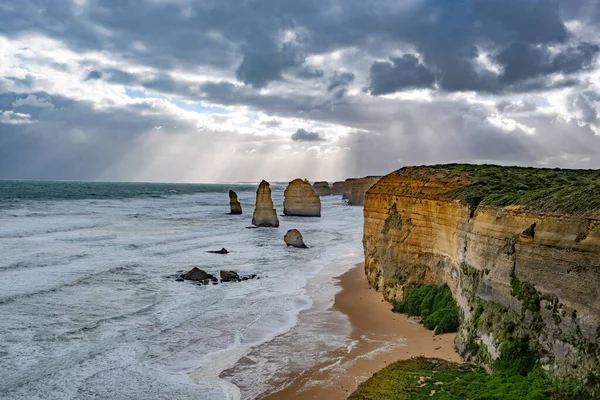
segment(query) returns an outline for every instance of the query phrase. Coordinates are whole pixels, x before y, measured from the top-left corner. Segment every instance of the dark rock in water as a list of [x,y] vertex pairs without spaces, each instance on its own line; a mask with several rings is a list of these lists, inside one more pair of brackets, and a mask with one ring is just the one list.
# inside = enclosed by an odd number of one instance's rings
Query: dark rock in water
[[220,271],[220,277],[222,282],[236,282],[241,280],[237,272],[233,271]]
[[183,276],[185,280],[200,281],[213,281],[217,279],[212,275],[196,267],[195,267]]
[[179,282],[186,280],[184,278],[180,277],[179,277],[175,280]]
[[291,229],[285,234],[284,239],[285,242],[287,246],[292,246],[298,248],[307,248],[303,241],[303,238],[300,232],[296,229]]
[[213,251],[208,251],[208,253],[219,254],[227,254],[230,252],[227,249],[223,248],[221,250]]

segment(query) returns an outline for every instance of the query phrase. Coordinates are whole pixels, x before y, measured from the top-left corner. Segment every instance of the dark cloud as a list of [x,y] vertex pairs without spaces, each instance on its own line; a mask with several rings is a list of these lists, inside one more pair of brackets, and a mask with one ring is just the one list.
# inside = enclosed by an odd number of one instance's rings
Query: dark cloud
[[294,141],[323,141],[326,140],[322,138],[318,133],[314,132],[310,132],[303,129],[298,129],[293,135],[292,133],[291,139]]
[[399,58],[391,58],[391,62],[377,62],[373,63],[370,69],[370,81],[368,89],[372,95],[379,95],[391,93],[404,89],[427,88],[432,86],[435,80],[434,75],[426,67],[419,63],[418,59],[411,55],[405,55]]
[[103,76],[102,72],[94,70],[92,70],[85,75],[84,80],[85,81],[96,80],[100,80]]
[[346,72],[340,72],[336,71],[333,76],[329,80],[329,84],[327,88],[330,92],[337,88],[344,87],[348,85],[354,81],[355,77],[354,73]]
[[324,76],[324,71],[321,69],[314,68],[309,66],[302,66],[304,67],[300,68],[296,74],[297,77],[305,79],[309,79],[320,78]]

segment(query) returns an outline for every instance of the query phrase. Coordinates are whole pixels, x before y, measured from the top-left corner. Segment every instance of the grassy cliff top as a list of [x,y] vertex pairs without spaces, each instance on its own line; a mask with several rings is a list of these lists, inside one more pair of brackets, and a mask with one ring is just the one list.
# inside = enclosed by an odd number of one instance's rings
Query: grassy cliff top
[[[460,201],[472,206],[485,205],[502,207],[512,205],[521,205],[536,212],[552,213],[585,214],[600,210],[600,170],[587,170],[536,168],[528,167],[508,167],[493,165],[448,164],[405,168],[398,170],[398,176],[421,176],[425,173],[429,172],[435,175],[436,180],[446,179],[455,183],[454,188],[443,195]],[[462,182],[458,186],[455,182]]]

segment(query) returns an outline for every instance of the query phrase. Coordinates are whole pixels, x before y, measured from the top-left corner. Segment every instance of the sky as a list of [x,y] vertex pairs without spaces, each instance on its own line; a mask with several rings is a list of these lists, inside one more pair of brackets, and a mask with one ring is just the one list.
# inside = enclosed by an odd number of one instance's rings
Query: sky
[[468,162],[547,167],[600,168],[600,0],[51,0],[1,0],[0,5],[0,179],[208,182],[309,179],[335,181],[348,177],[386,174],[403,166],[453,162]]

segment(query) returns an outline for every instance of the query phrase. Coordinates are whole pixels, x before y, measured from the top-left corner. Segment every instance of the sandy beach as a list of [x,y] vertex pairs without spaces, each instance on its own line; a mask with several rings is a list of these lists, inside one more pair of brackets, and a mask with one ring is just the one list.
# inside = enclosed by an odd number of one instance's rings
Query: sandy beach
[[352,338],[355,344],[350,349],[337,349],[334,363],[328,362],[317,365],[310,369],[288,376],[288,387],[278,392],[270,394],[264,398],[272,400],[283,399],[345,399],[356,389],[359,384],[369,378],[372,374],[393,362],[418,356],[434,357],[457,362],[461,360],[453,348],[455,334],[435,335],[414,320],[403,315],[392,313],[390,304],[384,300],[381,294],[369,287],[361,263],[337,278],[342,289],[335,297],[334,309],[346,314],[352,325]]

